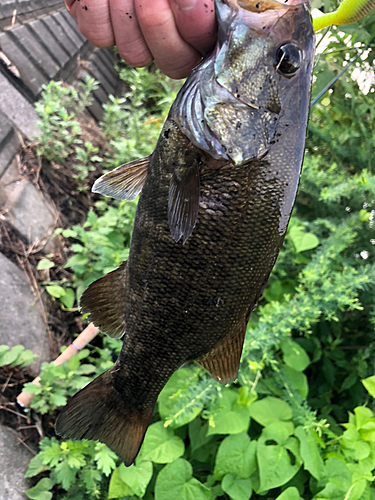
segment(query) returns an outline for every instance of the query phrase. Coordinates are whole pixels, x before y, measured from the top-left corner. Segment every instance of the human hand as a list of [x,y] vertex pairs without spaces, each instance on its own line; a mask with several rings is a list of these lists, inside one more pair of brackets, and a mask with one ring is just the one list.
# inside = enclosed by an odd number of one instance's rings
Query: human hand
[[107,48],[116,45],[122,58],[130,65],[136,67],[142,67],[149,64],[154,60],[163,73],[172,78],[183,78],[188,76],[193,68],[198,64],[203,54],[212,49],[216,38],[216,29],[213,0],[65,0],[68,10],[78,21],[78,27],[82,34],[98,47]]

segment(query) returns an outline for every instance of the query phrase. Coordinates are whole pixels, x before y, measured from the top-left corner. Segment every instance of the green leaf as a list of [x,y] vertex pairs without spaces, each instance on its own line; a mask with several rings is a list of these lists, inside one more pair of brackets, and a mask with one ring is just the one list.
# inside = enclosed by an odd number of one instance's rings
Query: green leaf
[[42,259],[38,262],[37,269],[38,270],[43,270],[53,268],[55,264],[51,260],[47,259]]
[[144,442],[140,451],[140,455],[143,460],[151,460],[155,463],[164,464],[172,462],[184,454],[185,448],[183,440],[179,437],[174,435],[173,430],[164,427],[163,422],[156,422],[149,427],[146,433]]
[[73,307],[75,300],[75,294],[73,289],[69,288],[67,288],[66,290],[65,288],[65,293],[64,295],[60,297],[60,299],[63,304],[67,309],[71,309]]
[[207,445],[213,438],[207,436],[208,426],[208,422],[203,420],[199,418],[194,419],[189,425],[189,430],[188,428],[191,450],[193,453],[198,449],[203,446]]
[[293,487],[289,487],[280,494],[276,499],[277,500],[302,500],[299,494],[299,492],[297,488]]
[[53,496],[49,490],[53,487],[52,481],[48,478],[43,478],[32,488],[28,489],[25,493],[26,493],[27,497],[33,500],[51,500]]
[[51,296],[56,298],[60,298],[66,294],[65,290],[63,287],[56,285],[52,285],[50,286],[46,286],[46,290]]
[[241,404],[240,399],[237,393],[229,388],[225,388],[222,393],[222,397],[220,400],[220,408],[214,412],[209,421],[209,428],[207,434],[207,436],[218,434],[237,434],[248,430],[250,422],[249,410],[247,405]]
[[24,351],[20,353],[18,357],[11,365],[12,367],[17,365],[20,369],[28,366],[32,364],[34,360],[39,356],[31,351],[25,349]]
[[97,464],[98,469],[101,470],[107,477],[116,467],[116,462],[118,458],[117,455],[104,444],[102,443],[96,443],[95,448],[96,454],[95,452],[94,458]]
[[40,394],[43,390],[44,389],[40,386],[30,382],[31,383],[26,383],[23,388],[24,391],[30,394]]
[[41,472],[46,469],[46,467],[38,454],[30,460],[30,462],[28,468],[24,477],[26,478],[33,477],[37,475]]
[[83,266],[87,265],[89,261],[87,257],[79,253],[74,255],[64,264],[64,266],[62,267],[66,268],[70,267],[73,268],[78,265]]
[[4,366],[5,365],[3,361],[4,358],[6,353],[9,351],[9,346],[5,345],[0,345],[0,366]]
[[185,460],[180,458],[175,461],[165,466],[159,473],[156,480],[155,489],[155,500],[211,500],[211,491],[199,481],[192,476],[192,466]]
[[292,419],[292,410],[290,406],[285,402],[281,399],[269,396],[261,400],[255,402],[249,407],[250,416],[259,423],[264,426],[266,426],[276,421],[286,421]]
[[304,400],[308,394],[308,383],[306,375],[304,373],[292,369],[288,366],[284,365],[281,369],[281,373],[285,376],[285,381],[299,393]]
[[197,383],[197,372],[187,368],[182,368],[174,373],[160,394],[158,400],[158,407],[161,418],[169,425],[173,428],[180,427],[192,421],[200,414],[204,407],[203,398],[199,397],[189,398],[189,391],[190,387]]
[[75,238],[77,237],[77,232],[69,228],[62,231],[62,235],[66,238],[72,237]]
[[300,449],[301,457],[303,461],[305,469],[309,471],[312,476],[319,481],[321,477],[323,469],[323,460],[319,452],[318,447],[311,433],[310,429],[305,429],[301,426],[296,428],[294,435],[299,439],[300,443]]
[[116,468],[112,474],[109,485],[108,495],[107,499],[115,499],[134,495],[134,493],[128,485],[124,483],[120,477],[119,471],[120,467]]
[[[68,491],[71,486],[76,480],[77,468],[72,468],[69,464],[67,460],[64,460],[55,466],[54,472],[54,476],[59,483],[60,483],[64,489]],[[74,459],[73,462],[74,464]]]
[[361,380],[361,381],[368,393],[374,398],[375,398],[375,375]]
[[279,343],[283,353],[283,358],[286,365],[292,369],[301,372],[305,370],[310,363],[310,360],[305,350],[296,342],[290,339],[285,339]]
[[243,479],[237,478],[235,474],[227,474],[222,481],[221,486],[224,492],[228,494],[231,500],[250,500],[252,493],[252,483],[250,479]]
[[8,351],[3,354],[1,359],[2,365],[11,365],[17,362],[18,356],[24,351],[24,347],[20,345],[15,345],[12,349]]
[[60,445],[56,439],[50,440],[45,439],[41,443],[41,448],[42,450],[39,455],[44,464],[48,465],[51,467],[56,467],[63,455]]
[[345,496],[345,500],[359,500],[361,499],[365,489],[367,485],[367,480],[363,479],[359,481],[351,485],[351,486]]
[[60,394],[57,392],[53,393],[52,392],[49,396],[49,404],[57,407],[66,405],[67,401],[67,398],[62,394]]
[[258,441],[257,448],[257,457],[260,481],[259,492],[264,491],[284,485],[293,478],[300,468],[301,462],[299,451],[299,445],[296,438],[287,436],[294,431],[288,422],[274,422],[264,429]]
[[289,231],[289,235],[295,247],[297,253],[316,248],[319,244],[319,239],[312,233],[305,233],[301,227],[294,225]]
[[134,492],[134,494],[142,498],[150,481],[153,473],[153,466],[151,462],[145,461],[139,462],[141,463],[134,464],[129,467],[125,467],[122,463],[119,468],[119,472],[121,480],[129,486]]
[[214,472],[214,478],[220,480],[225,475],[231,473],[235,474],[240,478],[247,478],[257,469],[256,458],[256,441],[250,441],[250,436],[246,433],[240,433],[242,434],[233,435],[226,437],[222,442],[219,447],[216,457]]

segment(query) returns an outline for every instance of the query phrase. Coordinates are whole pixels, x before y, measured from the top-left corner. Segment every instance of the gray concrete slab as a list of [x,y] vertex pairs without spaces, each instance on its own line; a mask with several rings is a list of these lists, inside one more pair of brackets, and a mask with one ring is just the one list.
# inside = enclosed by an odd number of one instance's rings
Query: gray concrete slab
[[97,51],[96,51],[92,59],[92,63],[91,64],[95,66],[97,69],[109,83],[112,88],[115,89],[117,85],[118,81],[118,77],[117,73],[112,66],[111,70],[108,70],[106,66],[103,62],[99,55],[102,52],[99,50]]
[[91,61],[90,65],[89,66],[89,71],[92,75],[100,84],[100,85],[107,94],[114,94],[116,89],[116,85],[114,85],[109,81],[105,75],[105,71],[99,69],[97,64],[95,61]]
[[57,12],[52,15],[52,18],[54,18],[56,22],[60,25],[65,32],[67,36],[71,39],[75,46],[77,51],[81,48],[85,41],[80,34],[78,30],[78,26],[75,30],[66,19],[62,13],[63,12]]
[[[19,268],[2,254],[0,253],[0,345],[7,345],[11,347],[18,345],[22,345],[27,349],[32,350],[38,357],[31,366],[30,371],[33,375],[39,373],[40,363],[44,361],[50,361],[50,353],[48,336],[45,324],[26,276]],[[0,458],[0,474],[4,464]],[[0,445],[0,454],[2,449]]]
[[30,140],[40,135],[40,131],[36,127],[38,116],[33,107],[15,88],[7,79],[5,76],[0,73],[0,87],[1,91],[0,110],[15,127],[21,132],[23,136]]
[[[26,244],[38,247],[48,242],[55,226],[56,217],[52,209],[43,198],[40,192],[26,179],[21,177],[18,170],[16,161],[14,161],[0,179],[0,204],[6,212],[4,216],[8,221],[16,230]],[[46,250],[47,254],[52,249],[49,247]]]
[[0,45],[2,50],[19,71],[23,82],[32,92],[36,96],[40,93],[42,85],[48,83],[48,78],[38,71],[34,64],[28,57],[23,50],[19,48],[15,42],[10,37],[8,32],[0,33]]
[[0,179],[11,162],[16,154],[20,151],[21,145],[16,132],[13,127],[10,123],[6,118],[4,114],[0,113]]
[[36,70],[49,79],[53,79],[60,69],[60,67],[52,58],[43,46],[34,36],[31,30],[27,29],[25,24],[13,29],[8,34],[15,37],[17,45],[22,47],[23,51],[33,63]]
[[36,20],[28,23],[29,28],[33,31],[34,35],[38,40],[44,47],[54,59],[58,64],[60,68],[63,68],[68,62],[70,58],[65,50],[61,46],[56,39],[50,32],[46,27],[41,20]]
[[1,465],[0,470],[0,500],[23,500],[28,499],[24,491],[30,487],[29,481],[23,478],[28,466],[33,455],[26,447],[21,445],[16,432],[9,428],[4,426],[0,426],[0,461]]
[[66,51],[69,57],[73,56],[77,53],[77,49],[75,45],[72,40],[68,37],[61,27],[59,23],[56,21],[52,15],[46,17],[41,19],[41,21],[44,25],[56,39],[62,48],[62,49]]
[[76,19],[71,15],[69,13],[66,9],[62,9],[64,10],[60,11],[61,15],[71,27],[73,29],[75,33],[82,42],[83,44],[86,40],[86,36],[85,38],[81,33],[78,28],[78,23]]
[[0,19],[4,19],[10,17],[12,17],[13,11],[16,9],[15,4],[16,4],[15,0],[1,0],[0,3]]

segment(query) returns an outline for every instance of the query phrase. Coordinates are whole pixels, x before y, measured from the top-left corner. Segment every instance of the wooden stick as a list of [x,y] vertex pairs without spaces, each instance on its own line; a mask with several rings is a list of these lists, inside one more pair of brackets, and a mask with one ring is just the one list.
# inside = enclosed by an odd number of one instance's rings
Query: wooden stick
[[[72,344],[70,344],[64,352],[54,361],[54,365],[57,366],[62,364],[70,359],[74,355],[81,350],[90,342],[96,337],[100,330],[92,324],[94,323],[90,323],[81,333]],[[35,395],[22,391],[17,397],[17,401],[20,406],[24,407],[28,407]],[[40,386],[40,377],[38,376],[31,382]]]

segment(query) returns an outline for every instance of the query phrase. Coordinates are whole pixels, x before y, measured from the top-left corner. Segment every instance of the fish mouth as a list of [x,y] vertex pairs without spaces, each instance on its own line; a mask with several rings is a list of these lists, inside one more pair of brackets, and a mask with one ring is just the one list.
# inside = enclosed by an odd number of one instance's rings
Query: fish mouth
[[256,12],[261,13],[269,10],[278,11],[284,11],[296,6],[303,4],[308,4],[310,0],[228,0],[228,4],[235,4],[245,10],[252,12]]
[[261,37],[270,33],[281,18],[290,11],[310,10],[310,0],[215,0],[216,14],[219,28],[218,35],[218,43],[220,46],[225,43],[228,37],[227,34],[235,24],[240,23],[248,27],[254,33]]

